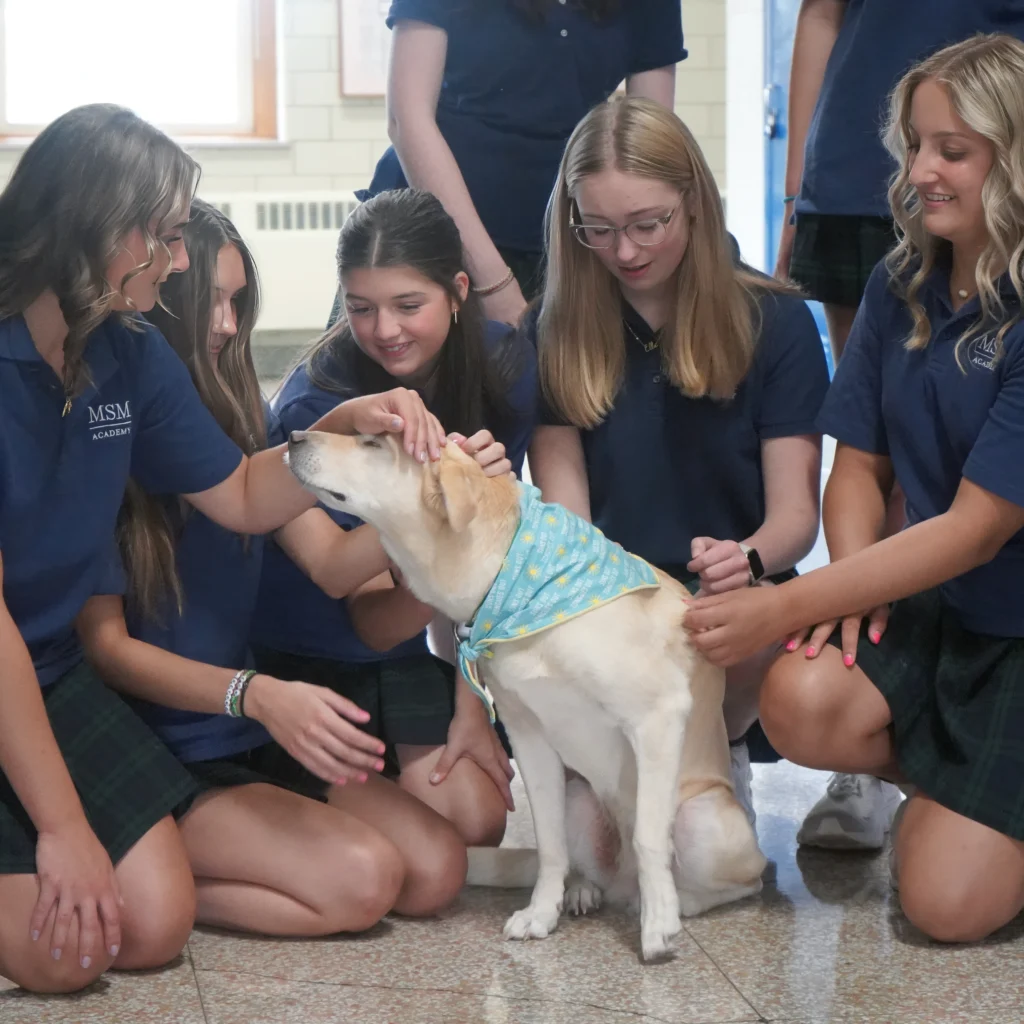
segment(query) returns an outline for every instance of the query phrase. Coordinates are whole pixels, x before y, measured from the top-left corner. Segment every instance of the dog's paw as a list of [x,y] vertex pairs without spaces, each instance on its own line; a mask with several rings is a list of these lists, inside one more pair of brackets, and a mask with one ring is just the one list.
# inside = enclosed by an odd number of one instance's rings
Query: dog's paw
[[565,903],[567,912],[576,916],[585,915],[600,908],[603,896],[602,891],[596,884],[586,879],[578,879],[571,881],[566,890]]
[[682,929],[678,899],[674,887],[664,893],[658,893],[653,899],[642,899],[641,912],[641,944],[644,961],[667,956],[671,951],[671,941]]
[[539,939],[547,937],[557,926],[561,910],[557,905],[545,906],[536,906],[532,904],[526,908],[516,912],[509,918],[504,927],[503,933],[506,940],[521,940],[533,938]]

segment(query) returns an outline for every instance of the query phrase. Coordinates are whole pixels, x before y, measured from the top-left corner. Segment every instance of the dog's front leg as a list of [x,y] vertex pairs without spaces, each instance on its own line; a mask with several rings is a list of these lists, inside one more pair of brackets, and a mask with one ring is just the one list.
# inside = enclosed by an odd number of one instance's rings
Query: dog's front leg
[[667,707],[661,706],[653,709],[634,725],[631,734],[637,765],[637,802],[633,844],[637,860],[641,905],[641,937],[643,958],[647,960],[667,954],[671,938],[681,931],[679,900],[672,872],[672,831],[677,801],[682,741],[688,706]]
[[539,873],[528,907],[513,914],[504,925],[505,939],[544,938],[556,928],[562,910],[569,862],[565,817],[565,772],[562,760],[546,739],[536,721],[518,725],[503,711],[513,744],[516,762],[522,774],[532,813],[538,849]]

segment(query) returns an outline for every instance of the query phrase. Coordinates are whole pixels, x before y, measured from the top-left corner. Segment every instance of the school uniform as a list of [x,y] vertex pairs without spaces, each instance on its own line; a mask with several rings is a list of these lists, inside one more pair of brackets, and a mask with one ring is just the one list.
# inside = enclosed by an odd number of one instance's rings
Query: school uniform
[[[354,702],[372,717],[363,728],[386,743],[385,774],[396,775],[399,769],[393,748],[398,744],[443,746],[454,710],[455,674],[451,665],[429,653],[425,632],[384,653],[369,648],[357,636],[344,599],[332,600],[303,575],[276,544],[268,541],[251,636],[253,653],[259,670],[273,676],[327,686]],[[510,413],[501,420],[484,423],[506,447],[507,455],[519,475],[536,417],[537,385],[535,352],[506,326],[488,322],[486,344],[493,358],[512,357],[515,376],[507,397]],[[323,353],[321,366],[339,385],[341,392],[323,390],[311,382],[305,363],[294,369],[271,404],[286,433],[307,428],[341,399],[362,393],[357,365],[345,354]],[[350,530],[362,524],[356,517],[330,509],[324,509],[343,529]],[[444,424],[445,429],[468,429],[467,425]]]
[[[418,21],[439,27],[447,33],[447,52],[436,116],[437,125],[455,159],[482,223],[516,275],[526,295],[539,289],[544,213],[566,142],[574,128],[589,110],[606,100],[627,76],[677,63],[685,58],[679,0],[624,0],[617,13],[599,22],[570,2],[552,3],[542,20],[531,20],[506,0],[392,0],[387,22],[389,28],[402,21]],[[408,185],[396,153],[390,147],[381,158],[366,196]]]
[[[893,290],[883,264],[872,274],[839,369],[819,419],[820,429],[853,448],[890,458],[905,497],[909,526],[947,512],[963,478],[1009,502],[1024,506],[1024,324],[1011,328],[998,349],[994,330],[985,330],[961,344],[957,363],[958,340],[978,318],[979,304],[974,298],[954,313],[950,302],[948,269],[939,267],[919,293],[932,327],[928,347],[911,353],[903,345],[913,326],[907,306]],[[1024,596],[1021,586],[1024,532],[1014,535],[991,561],[924,593],[896,602],[881,642],[876,646],[862,634],[856,661],[890,706],[898,764],[905,776],[930,797],[950,809],[1021,841],[1024,837]],[[1019,304],[1007,274],[998,285],[1010,316],[1017,315]]]
[[[149,492],[200,493],[222,482],[237,469],[242,455],[202,404],[182,362],[156,329],[138,320],[134,331],[113,315],[91,333],[84,353],[89,379],[64,416],[65,397],[60,379],[37,352],[22,316],[0,320],[0,545],[4,566],[4,600],[29,649],[56,738],[94,831],[115,863],[161,818],[186,805],[196,791],[193,780],[166,748],[115,693],[105,689],[85,663],[73,622],[89,596],[104,586],[117,515],[130,474]],[[5,776],[0,775],[0,874],[34,872],[36,831]]]
[[[587,470],[592,521],[609,538],[673,576],[695,593],[700,579],[685,567],[691,559],[691,541],[701,536],[744,541],[765,522],[765,504],[761,444],[769,439],[819,433],[815,422],[828,388],[828,373],[819,334],[806,304],[796,296],[765,293],[760,301],[761,326],[751,367],[731,401],[688,397],[672,384],[663,367],[659,336],[628,303],[623,303],[623,328],[626,362],[623,380],[610,412],[596,428],[580,431]],[[542,424],[565,425],[558,411],[544,405],[540,412]],[[777,756],[757,737],[755,759],[777,760]],[[524,323],[525,332],[536,340],[536,313]],[[769,578],[780,583],[796,574],[792,568]]]
[[901,77],[917,63],[946,46],[980,33],[1001,32],[1024,38],[1024,0],[847,0],[845,14],[828,63],[805,143],[803,181],[795,204],[796,230],[790,274],[813,299],[856,308],[873,267],[896,243],[887,197],[888,183],[897,166],[882,142],[890,94]]

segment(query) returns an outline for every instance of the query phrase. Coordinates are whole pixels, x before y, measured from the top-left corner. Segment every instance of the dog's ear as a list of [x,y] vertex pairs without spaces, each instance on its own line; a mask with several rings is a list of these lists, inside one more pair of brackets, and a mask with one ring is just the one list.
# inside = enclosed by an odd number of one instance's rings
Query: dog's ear
[[482,475],[474,464],[461,462],[443,455],[440,461],[429,465],[428,472],[424,474],[424,503],[443,516],[455,532],[462,532],[475,516],[482,491]]

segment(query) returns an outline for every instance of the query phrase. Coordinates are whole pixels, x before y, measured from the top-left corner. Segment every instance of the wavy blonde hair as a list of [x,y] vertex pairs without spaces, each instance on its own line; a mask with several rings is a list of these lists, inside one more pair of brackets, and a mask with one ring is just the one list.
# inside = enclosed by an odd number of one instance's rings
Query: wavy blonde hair
[[665,183],[685,198],[681,209],[690,219],[689,243],[676,275],[677,299],[660,344],[665,373],[675,386],[691,397],[731,398],[750,368],[759,329],[758,292],[792,292],[791,288],[736,264],[726,230],[722,202],[712,174],[693,135],[674,114],[650,100],[625,97],[597,106],[577,126],[567,144],[546,216],[547,276],[538,323],[538,346],[542,385],[546,399],[571,423],[585,429],[598,425],[611,409],[625,370],[626,353],[618,282],[593,251],[578,243],[571,229],[577,191],[583,179],[610,168]]
[[895,288],[907,302],[914,326],[905,346],[913,351],[927,347],[932,329],[919,292],[934,268],[938,257],[950,243],[929,233],[924,226],[922,208],[917,191],[910,182],[911,160],[915,138],[910,122],[913,94],[924,81],[934,81],[944,88],[956,113],[969,127],[993,144],[994,160],[981,192],[988,241],[978,261],[974,275],[982,313],[957,342],[956,357],[960,364],[963,343],[995,327],[997,352],[1007,331],[1022,317],[1019,311],[1010,317],[998,289],[998,279],[1007,269],[1020,303],[1024,303],[1024,57],[1024,43],[1003,34],[980,35],[943,49],[912,68],[900,81],[891,96],[885,142],[899,166],[889,190],[889,200],[900,240],[886,260]]

